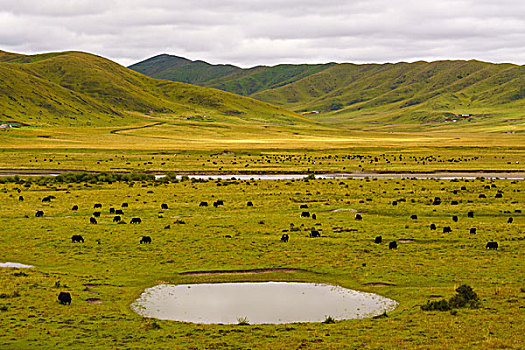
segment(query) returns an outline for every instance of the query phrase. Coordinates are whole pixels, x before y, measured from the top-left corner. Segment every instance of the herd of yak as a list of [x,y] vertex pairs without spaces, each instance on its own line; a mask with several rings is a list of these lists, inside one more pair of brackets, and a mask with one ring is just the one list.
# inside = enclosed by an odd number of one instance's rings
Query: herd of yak
[[[121,224],[125,224],[122,218],[124,214],[123,210],[111,207],[108,212],[114,215],[113,222]],[[70,293],[64,292],[60,292],[58,299],[61,304],[71,304],[71,297]],[[71,237],[72,243],[84,243],[84,238],[80,235],[76,234]],[[101,211],[95,211],[90,219],[90,224],[97,224],[97,217],[100,217]],[[317,219],[316,214],[311,214],[307,211],[302,211],[299,217]],[[498,249],[498,243],[493,241],[488,241],[485,247],[487,249]],[[312,228],[309,234],[310,238],[322,237],[320,232]],[[152,239],[148,236],[143,236],[140,241],[140,244],[152,243]],[[130,224],[139,224],[143,221],[138,217],[134,217],[130,220]],[[285,243],[289,241],[289,234],[283,233],[280,240]],[[389,249],[397,249],[397,241],[393,241],[389,242]],[[212,203],[216,208],[224,204],[224,200],[218,200]],[[373,243],[380,244],[383,242],[382,236],[376,236]],[[441,204],[441,198],[435,197],[432,204],[437,205]],[[42,199],[42,202],[49,202],[56,197],[48,196]],[[44,217],[44,211],[38,210],[35,214],[36,217]],[[357,213],[354,218],[357,221],[364,219],[361,214]],[[448,225],[443,228],[443,233],[448,233],[452,231]],[[466,217],[474,218],[474,212],[469,210]],[[94,205],[94,209],[102,209],[102,204],[98,203]],[[165,202],[161,206],[161,210],[167,210],[168,206]],[[207,207],[208,203],[204,201],[199,204],[200,207]],[[436,224],[431,223],[430,230],[437,230]],[[470,234],[476,234],[476,228],[470,228]],[[302,204],[299,209],[308,209],[308,205]],[[395,207],[402,199],[390,203]],[[418,219],[417,215],[411,215],[410,217],[413,221]],[[128,203],[122,203],[121,208],[128,208]],[[458,222],[458,216],[454,215],[451,220]],[[253,203],[251,201],[247,202],[247,207],[253,207]],[[513,223],[513,218],[509,217],[506,223]],[[74,205],[71,210],[75,211],[79,209],[77,205]],[[501,193],[497,192],[496,198],[501,198]],[[25,199],[21,195],[18,200],[22,201]],[[452,206],[458,203],[451,202]]]

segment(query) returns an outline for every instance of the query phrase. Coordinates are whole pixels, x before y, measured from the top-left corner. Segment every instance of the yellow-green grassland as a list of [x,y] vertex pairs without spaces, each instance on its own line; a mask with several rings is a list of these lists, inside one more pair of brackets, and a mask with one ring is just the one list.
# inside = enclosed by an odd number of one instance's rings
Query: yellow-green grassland
[[[525,124],[519,87],[501,83],[509,92],[494,88],[490,73],[504,67],[516,82],[521,81],[521,67],[469,65],[470,79],[480,84],[463,89],[454,81],[457,99],[442,93],[436,101],[408,105],[401,111],[399,105],[381,105],[381,98],[359,102],[361,110],[351,104],[303,115],[300,110],[330,105],[330,94],[308,104],[307,86],[321,85],[323,75],[314,75],[299,84],[245,96],[211,88],[152,78],[91,54],[70,52],[25,56],[0,51],[0,124],[8,126],[0,128],[0,261],[34,265],[30,269],[0,268],[0,349],[364,349],[521,349],[525,343],[525,185]],[[145,318],[135,313],[129,305],[147,288],[162,283],[196,283],[229,281],[299,281],[331,284],[378,294],[398,301],[398,308],[378,319],[337,320],[333,323],[297,323],[274,325],[206,325]],[[427,302],[451,298],[462,284],[470,285],[480,298],[476,307],[439,311],[422,311]],[[199,180],[180,175],[309,173],[307,178],[292,180]],[[186,271],[276,269],[265,273],[183,275]],[[469,179],[437,178],[415,179],[417,173],[467,174]],[[323,173],[352,173],[368,179],[319,179],[314,176]],[[71,305],[61,305],[57,299],[59,292],[71,292]],[[122,209],[123,224],[114,223],[110,208]],[[278,96],[288,97],[301,91],[298,102],[282,103]],[[377,174],[404,173],[398,179],[372,178]],[[317,219],[299,217],[304,203]],[[85,243],[72,243],[72,235],[82,235]],[[402,64],[387,76],[406,73]],[[142,235],[152,237],[151,244],[139,244]],[[96,224],[89,223],[95,211],[101,212]],[[468,107],[469,117],[453,118]],[[487,242],[498,242],[498,249],[486,249]],[[446,85],[446,73],[439,73],[441,87]],[[310,230],[319,230],[321,237],[309,238]],[[280,242],[282,233],[290,234],[290,242]],[[141,217],[141,224],[129,224],[132,217]],[[398,249],[388,249],[390,241],[398,241]],[[24,176],[59,172],[59,176]],[[375,236],[383,236],[383,243],[374,243]],[[208,201],[209,207],[199,207],[200,201]],[[223,206],[210,205],[221,198]],[[336,74],[338,66],[324,73]],[[167,174],[156,179],[152,174]]]

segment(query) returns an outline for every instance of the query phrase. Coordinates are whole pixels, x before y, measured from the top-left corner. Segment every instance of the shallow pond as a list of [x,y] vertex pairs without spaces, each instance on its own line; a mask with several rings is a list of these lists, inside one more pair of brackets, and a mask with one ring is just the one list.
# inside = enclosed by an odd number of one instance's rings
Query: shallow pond
[[336,320],[372,317],[393,310],[398,305],[395,301],[375,294],[360,292],[336,286],[320,284],[287,282],[260,282],[256,283],[187,284],[177,285],[162,284],[148,289],[132,304],[132,308],[141,315],[160,319],[209,324],[236,324],[243,319],[250,324],[275,324],[301,322],[322,322],[329,316]]

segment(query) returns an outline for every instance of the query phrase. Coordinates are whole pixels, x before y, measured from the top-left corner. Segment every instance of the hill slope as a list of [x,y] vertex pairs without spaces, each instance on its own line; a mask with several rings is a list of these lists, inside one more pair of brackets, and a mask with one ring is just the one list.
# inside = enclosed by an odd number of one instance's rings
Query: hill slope
[[298,115],[278,107],[252,99],[217,90],[180,83],[153,79],[121,66],[109,60],[90,54],[78,52],[52,53],[28,56],[8,53],[1,51],[0,58],[0,120],[15,120],[34,125],[93,125],[126,124],[132,121],[152,117],[174,118],[203,117],[209,120],[225,120],[237,122],[251,121],[288,124],[308,121]]
[[511,64],[495,64],[477,61],[448,61],[382,64],[366,64],[280,65],[272,67],[262,66],[246,69],[230,66],[217,66],[166,55],[160,55],[134,65],[129,68],[160,78],[212,87],[254,98],[300,112],[315,110],[332,115],[351,115],[360,119],[367,113],[386,122],[407,120],[425,122],[450,118],[457,113],[484,114],[505,110],[520,110],[525,104],[525,67]]

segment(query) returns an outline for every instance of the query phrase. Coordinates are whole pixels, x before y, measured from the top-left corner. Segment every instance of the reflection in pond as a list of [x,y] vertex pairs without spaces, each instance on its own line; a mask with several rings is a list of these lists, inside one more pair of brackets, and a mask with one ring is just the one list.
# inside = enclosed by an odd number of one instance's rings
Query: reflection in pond
[[329,316],[336,320],[372,317],[392,310],[398,305],[395,301],[375,294],[360,292],[336,286],[309,283],[266,282],[262,283],[240,283],[159,285],[148,289],[132,304],[132,308],[141,315],[154,318],[199,323],[237,324],[240,320],[247,320],[249,324],[308,322],[322,322]]

